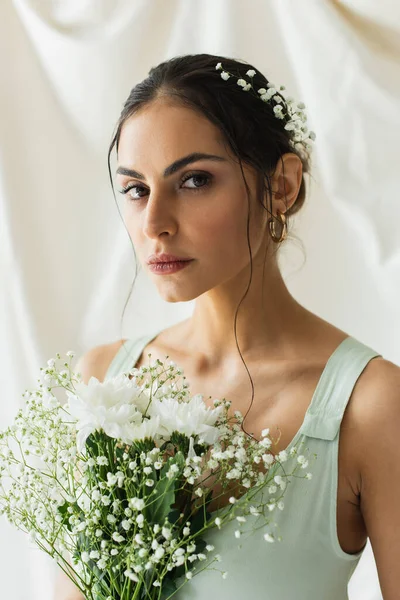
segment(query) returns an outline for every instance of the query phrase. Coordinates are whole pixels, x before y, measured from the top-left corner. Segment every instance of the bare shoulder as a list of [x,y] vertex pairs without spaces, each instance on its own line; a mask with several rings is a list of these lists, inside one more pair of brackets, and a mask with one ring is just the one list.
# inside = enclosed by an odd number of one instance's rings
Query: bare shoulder
[[369,362],[360,376],[354,388],[349,408],[349,416],[348,420],[351,431],[353,454],[357,470],[360,475],[373,464],[370,459],[373,452],[377,452],[377,445],[384,446],[385,435],[390,435],[391,430],[396,431],[397,438],[400,425],[400,367],[394,363],[382,357],[376,357]]
[[400,538],[398,534],[400,530],[400,446],[398,442],[400,429],[400,367],[388,360],[381,358],[377,358],[370,361],[358,382],[353,405],[353,451],[356,457],[359,474],[359,485],[360,509],[372,548],[377,567],[380,585],[383,597],[388,600],[398,598],[398,566],[400,559]]
[[353,396],[353,409],[357,412],[359,424],[366,426],[372,422],[379,423],[382,419],[386,419],[391,414],[393,410],[400,410],[400,366],[380,356],[369,361],[361,376],[359,378],[355,386]]
[[79,357],[74,367],[74,371],[82,373],[82,382],[87,383],[91,376],[96,377],[99,381],[103,381],[109,367],[113,359],[120,348],[127,339],[121,339],[116,341],[95,346],[87,351]]

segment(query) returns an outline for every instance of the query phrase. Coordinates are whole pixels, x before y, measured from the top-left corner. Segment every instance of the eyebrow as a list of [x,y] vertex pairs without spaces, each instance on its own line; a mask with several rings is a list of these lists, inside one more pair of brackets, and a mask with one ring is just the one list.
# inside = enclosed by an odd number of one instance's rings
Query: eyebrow
[[[189,164],[200,160],[221,161],[227,161],[227,159],[223,157],[216,155],[204,153],[195,152],[181,158],[175,161],[164,170],[163,177],[165,178],[171,175],[185,166]],[[132,169],[125,167],[121,166],[117,168],[116,174],[127,175],[139,179],[144,180],[146,179],[144,175]]]

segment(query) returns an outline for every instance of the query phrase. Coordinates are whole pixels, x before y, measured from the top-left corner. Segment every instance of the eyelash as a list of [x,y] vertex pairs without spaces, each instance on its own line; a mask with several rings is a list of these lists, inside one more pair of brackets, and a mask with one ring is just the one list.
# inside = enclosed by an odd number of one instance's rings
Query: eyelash
[[[188,173],[181,179],[180,184],[182,184],[188,180],[197,177],[201,177],[206,179],[207,183],[197,188],[185,188],[195,192],[199,192],[208,187],[211,183],[212,176],[204,172],[192,172]],[[126,194],[132,189],[136,188],[140,188],[145,189],[145,187],[139,184],[129,184],[118,191],[122,194]],[[143,197],[133,198],[130,197],[129,200],[133,202],[137,202],[144,198]]]

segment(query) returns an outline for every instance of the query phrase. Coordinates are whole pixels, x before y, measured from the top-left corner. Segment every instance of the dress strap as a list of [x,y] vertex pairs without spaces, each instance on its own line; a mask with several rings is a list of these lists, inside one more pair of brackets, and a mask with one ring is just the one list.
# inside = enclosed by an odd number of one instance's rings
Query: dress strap
[[371,359],[382,355],[353,337],[348,335],[339,345],[330,357],[322,373],[300,431],[307,436],[327,440],[333,440],[338,433],[344,413],[354,387],[359,377]]
[[153,333],[144,335],[138,338],[130,339],[126,339],[124,343],[119,348],[109,366],[105,378],[106,379],[114,377],[121,373],[131,370],[136,363],[146,345],[158,335],[159,331]]

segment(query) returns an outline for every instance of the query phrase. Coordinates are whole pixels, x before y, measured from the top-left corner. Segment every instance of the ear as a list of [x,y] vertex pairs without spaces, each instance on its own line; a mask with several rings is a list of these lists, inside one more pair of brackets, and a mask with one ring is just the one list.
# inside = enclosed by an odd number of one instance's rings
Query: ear
[[301,184],[303,171],[303,166],[301,160],[296,154],[289,152],[281,156],[277,162],[274,173],[272,177],[272,211],[275,216],[278,208],[283,214],[293,205],[297,198]]

